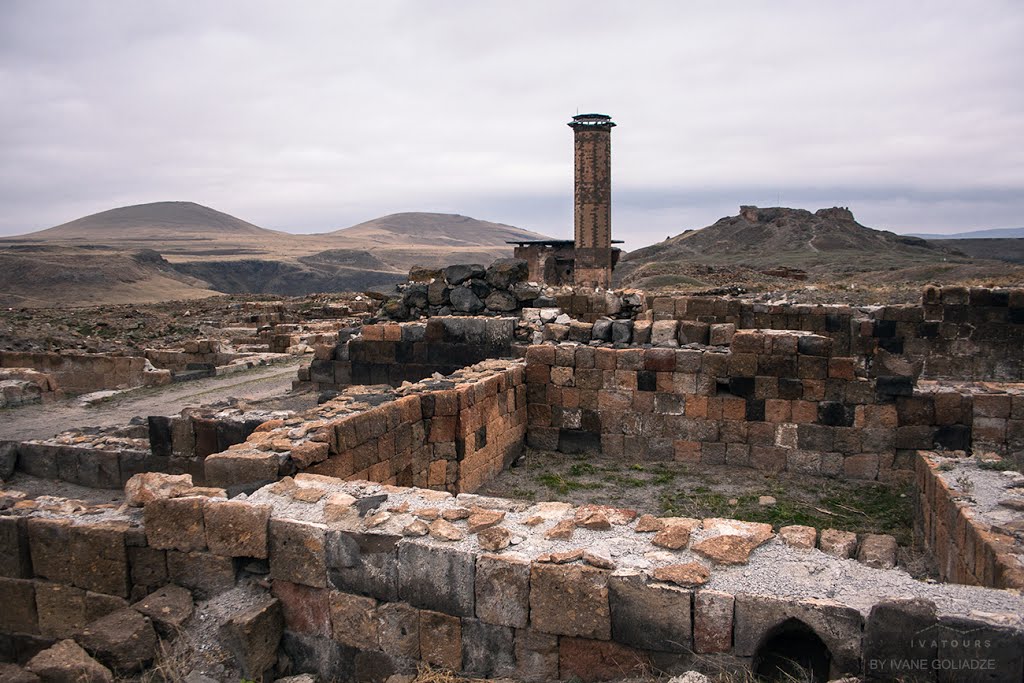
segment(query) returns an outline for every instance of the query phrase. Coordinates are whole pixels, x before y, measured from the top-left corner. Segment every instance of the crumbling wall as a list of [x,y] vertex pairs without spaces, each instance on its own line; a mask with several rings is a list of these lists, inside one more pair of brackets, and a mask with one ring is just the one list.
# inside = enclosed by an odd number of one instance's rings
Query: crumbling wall
[[887,375],[870,378],[857,358],[833,355],[832,339],[814,334],[780,331],[738,330],[727,348],[624,348],[542,344],[529,347],[526,357],[530,423],[527,442],[535,448],[566,451],[597,451],[638,459],[746,466],[773,472],[786,471],[870,480],[907,481],[913,476],[915,450],[939,448],[952,451],[993,450],[1013,457],[1024,449],[1024,393],[991,385],[950,387],[930,382],[916,388],[913,377]]
[[[1011,531],[985,520],[985,515],[971,499],[972,490],[957,490],[958,483],[942,476],[942,459],[931,453],[922,451],[916,455],[915,462],[919,520],[918,533],[923,544],[934,557],[941,580],[998,588],[1024,589],[1024,554]],[[959,484],[959,489],[970,488],[974,485],[966,476]]]
[[671,319],[710,323],[732,323],[741,329],[783,329],[808,331],[833,338],[836,354],[871,356],[878,348],[921,365],[924,378],[1011,380],[1024,380],[1024,289],[1001,289],[930,286],[924,289],[921,305],[877,306],[856,307],[836,305],[772,304],[714,297],[648,297],[648,308],[654,320]]
[[457,317],[434,317],[423,323],[383,323],[363,326],[353,338],[356,329],[341,330],[338,343],[333,346],[319,346],[308,370],[308,378],[317,390],[335,390],[351,385],[369,385],[384,384],[397,387],[404,382],[416,382],[436,374],[448,375],[464,367],[487,359],[512,357],[517,323],[516,318],[471,316]]
[[31,404],[46,403],[63,397],[63,393],[55,377],[51,374],[25,368],[0,368],[0,408],[14,407]]
[[352,480],[365,479],[384,483],[446,489],[452,491],[472,491],[500,472],[521,450],[526,428],[526,392],[523,362],[496,360],[465,368],[442,380],[429,380],[388,392],[373,393],[356,386],[306,416],[308,426],[300,428],[270,422],[259,427],[244,443],[208,457],[205,462],[206,481],[211,485],[251,490],[296,469]]
[[[893,660],[924,657],[931,662],[958,661],[958,646],[916,644],[902,629],[946,635],[970,634],[981,656],[1005,681],[1021,678],[1024,633],[1011,616],[1022,608],[1020,597],[1009,592],[919,583],[898,572],[869,568],[814,549],[815,530],[799,526],[777,536],[763,525],[720,519],[660,519],[612,508],[544,503],[536,504],[357,483],[300,474],[237,501],[193,494],[147,501],[144,508],[80,517],[45,504],[0,518],[0,592],[6,599],[0,615],[0,656],[17,661],[169,582],[183,586],[205,599],[234,587],[237,578],[255,570],[281,605],[285,631],[280,643],[294,672],[357,680],[413,671],[420,662],[475,676],[533,681],[577,678],[594,681],[701,667],[721,672],[751,668],[769,635],[786,624],[802,624],[826,646],[832,676],[865,674],[871,680],[888,680]],[[780,562],[791,568],[807,562],[826,575],[831,598],[765,594],[756,587],[777,573]],[[966,599],[979,611],[970,617],[949,611]],[[887,600],[885,591],[904,590],[916,600]],[[746,565],[743,572],[726,571],[737,563]],[[740,545],[744,558],[730,558]]]
[[29,475],[99,489],[121,489],[133,475],[143,472],[188,473],[200,484],[204,482],[204,460],[208,455],[226,450],[236,444],[243,443],[256,428],[268,420],[291,415],[261,411],[185,409],[179,416],[150,416],[146,423],[125,428],[74,430],[46,439],[17,442],[1,442],[13,451],[15,469]]
[[878,393],[888,391],[874,380],[856,376],[854,359],[830,356],[831,339],[812,334],[739,331],[728,353],[711,349],[624,349],[542,345],[527,350],[527,374],[530,422],[527,442],[534,447],[555,450],[598,450],[640,460],[675,460],[684,462],[746,466],[775,472],[783,470],[864,479],[909,479],[913,466],[911,460],[897,456],[897,410],[893,402],[880,403]]
[[81,394],[100,390],[165,384],[170,382],[170,372],[148,369],[146,358],[139,357],[96,354],[0,351],[0,368],[29,368],[52,375],[60,387],[69,394]]

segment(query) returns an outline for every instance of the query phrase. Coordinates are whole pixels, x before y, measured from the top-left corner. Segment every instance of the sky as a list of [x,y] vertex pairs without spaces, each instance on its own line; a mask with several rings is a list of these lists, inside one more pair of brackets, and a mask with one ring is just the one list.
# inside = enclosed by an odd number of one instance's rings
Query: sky
[[631,250],[736,213],[740,204],[816,208],[847,205],[863,225],[900,232],[944,232],[1024,226],[1024,4],[1018,0],[811,2],[589,1],[398,0],[303,2],[163,0],[3,0],[0,4],[0,236],[30,232],[118,206],[165,200],[195,201],[271,229],[321,233],[401,210],[458,213],[564,238],[572,236],[572,131],[565,125],[574,113],[606,112],[618,123],[612,134],[613,234]]

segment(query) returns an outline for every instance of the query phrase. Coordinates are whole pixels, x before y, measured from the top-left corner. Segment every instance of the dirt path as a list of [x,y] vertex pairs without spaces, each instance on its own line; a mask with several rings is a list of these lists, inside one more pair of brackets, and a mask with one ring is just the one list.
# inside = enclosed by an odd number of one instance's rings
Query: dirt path
[[229,375],[179,383],[157,388],[136,390],[91,407],[85,407],[74,398],[52,404],[27,406],[0,411],[0,439],[19,440],[47,438],[71,427],[124,425],[134,416],[167,415],[174,414],[186,407],[195,407],[216,402],[230,397],[252,400],[263,399],[284,394],[290,389],[298,367],[305,359],[297,358],[292,360]]

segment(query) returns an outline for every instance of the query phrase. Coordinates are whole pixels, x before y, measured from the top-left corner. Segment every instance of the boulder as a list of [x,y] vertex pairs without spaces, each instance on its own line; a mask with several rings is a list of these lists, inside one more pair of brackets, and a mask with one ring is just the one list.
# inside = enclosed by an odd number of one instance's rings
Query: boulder
[[483,300],[493,291],[490,285],[485,280],[474,278],[463,283],[463,287],[468,287],[477,297]]
[[88,653],[72,640],[63,640],[34,656],[26,665],[26,669],[48,683],[112,683],[114,679],[111,671],[91,657]]
[[42,680],[37,675],[14,664],[0,663],[0,683],[38,683]]
[[452,306],[456,311],[471,313],[476,313],[484,310],[484,305],[477,295],[472,292],[469,288],[463,287],[456,287],[451,291],[450,298]]
[[142,600],[132,605],[133,609],[150,618],[160,636],[166,639],[174,638],[180,630],[185,622],[193,614],[193,602],[191,593],[182,587],[171,584],[159,589]]
[[511,533],[503,527],[497,526],[487,528],[480,531],[478,535],[478,541],[483,550],[491,552],[498,552],[509,546],[511,539]]
[[890,569],[895,567],[898,547],[896,539],[890,535],[882,534],[868,534],[863,537],[857,555],[857,560],[869,566],[880,569]]
[[131,477],[125,485],[126,502],[129,506],[140,507],[156,500],[173,498],[183,495],[194,486],[191,475],[187,474],[174,475],[155,472],[144,472]]
[[[613,322],[611,336],[611,342],[618,344],[627,344],[631,342],[633,334],[633,328],[634,324],[632,320],[617,320]],[[596,322],[595,324],[595,333],[596,331]]]
[[428,283],[443,276],[443,271],[439,268],[433,268],[417,265],[413,265],[409,272],[409,279],[411,282]]
[[689,563],[670,565],[657,568],[652,572],[655,580],[674,584],[684,587],[694,587],[702,585],[710,579],[710,571],[703,565],[697,562],[687,562]]
[[518,305],[518,301],[512,293],[504,290],[495,290],[485,298],[485,304],[487,308],[493,311],[513,311],[517,309]]
[[442,279],[436,279],[429,284],[427,288],[428,303],[433,306],[444,306],[450,302],[450,289]]
[[733,565],[746,563],[751,552],[759,545],[755,540],[745,536],[730,534],[723,534],[705,539],[692,547],[693,551],[720,564]]
[[833,529],[825,529],[821,531],[819,541],[819,549],[825,553],[843,559],[849,558],[853,557],[857,544],[857,538],[855,533]]
[[107,615],[88,624],[76,637],[79,644],[105,665],[118,672],[130,672],[139,671],[152,661],[156,651],[157,637],[150,620],[134,610],[127,607]]
[[520,282],[527,280],[529,273],[528,263],[525,259],[511,258],[505,258],[494,261],[486,271],[486,280],[493,287],[499,289],[507,289]]
[[420,283],[416,283],[408,286],[404,291],[402,301],[405,306],[411,309],[416,308],[424,309],[429,305],[428,296],[428,288],[426,284]]
[[450,285],[458,285],[472,278],[476,278],[481,279],[486,277],[486,271],[483,265],[477,264],[461,264],[448,266],[444,270],[444,279]]
[[279,645],[284,631],[284,618],[281,602],[275,598],[269,598],[258,604],[235,615],[221,625],[219,635],[222,643],[234,656],[245,678],[253,680],[262,680],[264,673],[275,664]]
[[606,318],[601,318],[594,322],[592,330],[592,337],[594,340],[605,341],[611,341],[612,337],[613,321]]
[[392,320],[405,320],[409,314],[408,308],[403,304],[401,300],[393,299],[386,302],[382,308],[382,314]]
[[541,288],[538,284],[527,282],[519,282],[512,286],[513,293],[520,302],[533,302],[539,298],[541,294]]

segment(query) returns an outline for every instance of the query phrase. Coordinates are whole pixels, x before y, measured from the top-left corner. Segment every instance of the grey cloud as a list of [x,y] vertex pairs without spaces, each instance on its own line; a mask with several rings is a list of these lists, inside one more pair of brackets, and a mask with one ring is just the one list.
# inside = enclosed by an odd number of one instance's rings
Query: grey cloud
[[0,3],[0,235],[30,231],[118,205],[165,199],[191,199],[270,227],[298,231],[331,229],[399,210],[449,210],[565,236],[571,231],[571,133],[563,124],[577,108],[610,112],[620,124],[613,140],[614,225],[632,248],[734,212],[738,204],[848,204],[868,226],[937,231],[1016,225],[1024,204],[1024,95],[1019,86],[1024,10],[1019,3],[767,3],[590,2],[583,13],[576,4],[543,2],[226,2],[210,3],[43,0]]

